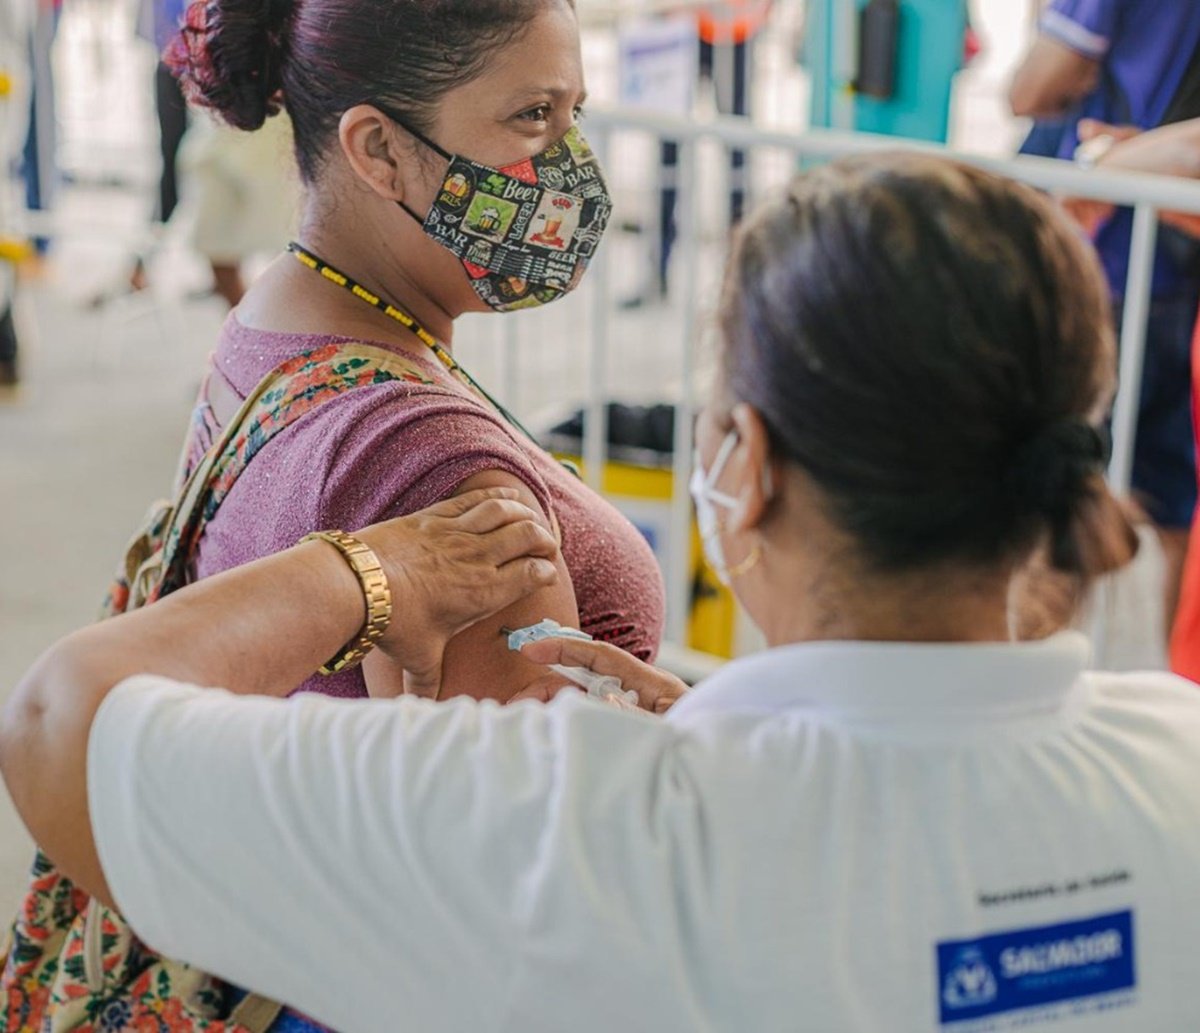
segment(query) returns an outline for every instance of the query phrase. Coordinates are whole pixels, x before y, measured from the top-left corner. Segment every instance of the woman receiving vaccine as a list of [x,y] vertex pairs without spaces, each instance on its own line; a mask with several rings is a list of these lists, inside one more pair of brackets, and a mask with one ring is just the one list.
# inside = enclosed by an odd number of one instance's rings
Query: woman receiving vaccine
[[[322,0],[217,0],[191,4],[182,34],[168,57],[190,97],[238,128],[253,132],[284,109],[291,119],[305,194],[298,238],[254,284],[224,326],[187,448],[194,465],[267,374],[282,367],[301,380],[302,400],[279,418],[285,423],[250,460],[200,538],[194,573],[202,578],[286,548],[306,534],[329,528],[351,531],[476,488],[514,487],[562,545],[557,584],[451,643],[441,672],[408,671],[408,690],[445,697],[482,688],[474,673],[487,666],[489,696],[507,701],[541,673],[505,648],[499,629],[553,617],[650,661],[656,653],[664,616],[662,579],[648,544],[625,518],[547,454],[454,358],[455,320],[467,312],[510,312],[553,303],[579,285],[612,211],[603,173],[577,124],[585,96],[578,24],[571,0],[388,0],[364,5]],[[359,667],[325,664],[336,673],[306,680],[303,689],[343,697],[398,691],[406,674],[377,653]],[[348,365],[365,357],[388,367],[346,389]]]

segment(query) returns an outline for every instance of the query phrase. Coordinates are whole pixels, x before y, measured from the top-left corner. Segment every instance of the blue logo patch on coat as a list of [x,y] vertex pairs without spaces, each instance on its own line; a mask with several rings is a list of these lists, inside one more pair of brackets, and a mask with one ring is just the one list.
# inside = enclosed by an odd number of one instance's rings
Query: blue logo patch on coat
[[940,942],[936,946],[940,1021],[944,1025],[1067,1001],[1074,1001],[1131,989],[1136,985],[1133,913],[1128,910],[1077,921],[1008,931],[969,940]]

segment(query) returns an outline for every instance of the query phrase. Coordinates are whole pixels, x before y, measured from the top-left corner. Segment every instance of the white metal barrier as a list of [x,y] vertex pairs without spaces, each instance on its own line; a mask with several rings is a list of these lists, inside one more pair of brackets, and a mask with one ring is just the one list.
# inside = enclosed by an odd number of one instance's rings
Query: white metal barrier
[[[667,641],[685,644],[691,589],[688,565],[692,511],[687,488],[693,453],[693,420],[697,407],[694,367],[699,250],[695,237],[700,220],[698,147],[707,140],[752,153],[766,149],[789,154],[798,162],[905,149],[954,158],[1024,182],[1057,195],[1092,199],[1136,209],[1121,338],[1119,385],[1113,416],[1113,454],[1108,476],[1118,494],[1129,491],[1159,211],[1175,211],[1200,214],[1200,183],[1167,177],[1082,169],[1066,162],[1030,157],[995,159],[889,137],[815,129],[800,134],[765,130],[744,119],[723,118],[701,121],[619,110],[591,111],[587,124],[588,137],[602,158],[611,152],[618,137],[630,133],[679,143],[676,261],[683,264],[675,281],[682,289],[680,396],[677,400],[670,546]],[[602,250],[592,275],[594,296],[588,340],[590,371],[584,450],[589,480],[598,487],[607,451],[605,363],[610,306],[609,250]],[[1099,645],[1104,641],[1104,627],[1098,624],[1094,633]]]

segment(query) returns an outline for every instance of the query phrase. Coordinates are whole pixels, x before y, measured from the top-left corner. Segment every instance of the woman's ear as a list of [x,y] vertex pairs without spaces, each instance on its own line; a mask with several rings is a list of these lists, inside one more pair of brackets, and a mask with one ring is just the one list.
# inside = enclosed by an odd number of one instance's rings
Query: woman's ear
[[758,411],[748,404],[739,403],[730,411],[730,417],[738,435],[738,445],[732,453],[728,466],[731,472],[726,490],[738,500],[736,506],[727,516],[727,525],[731,531],[749,531],[760,525],[777,490],[777,479],[771,456],[770,438],[766,425]]
[[411,147],[405,133],[373,106],[363,104],[350,108],[341,116],[338,133],[340,145],[349,165],[361,182],[381,198],[391,202],[404,201],[407,190],[414,185],[408,181],[414,162],[401,149]]

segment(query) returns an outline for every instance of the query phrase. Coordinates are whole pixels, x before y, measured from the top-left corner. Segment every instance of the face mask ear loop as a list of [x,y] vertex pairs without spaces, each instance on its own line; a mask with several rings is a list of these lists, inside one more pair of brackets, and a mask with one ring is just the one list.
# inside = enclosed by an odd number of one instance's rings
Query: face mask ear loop
[[706,479],[706,493],[711,501],[728,509],[734,508],[737,504],[737,500],[728,494],[717,489],[716,485],[739,441],[737,430],[731,430],[726,436],[719,449]]
[[[385,105],[376,102],[372,105],[402,129],[441,157],[450,162],[454,161],[454,156],[407,123],[405,119]],[[410,216],[414,221],[423,226],[426,220],[414,211],[403,201],[397,201],[398,206]]]
[[423,226],[426,220],[420,216],[410,208],[409,208],[403,200],[394,202],[419,225]]
[[403,117],[385,105],[375,102],[371,105],[401,128],[447,161],[453,161],[454,156],[408,123]]

